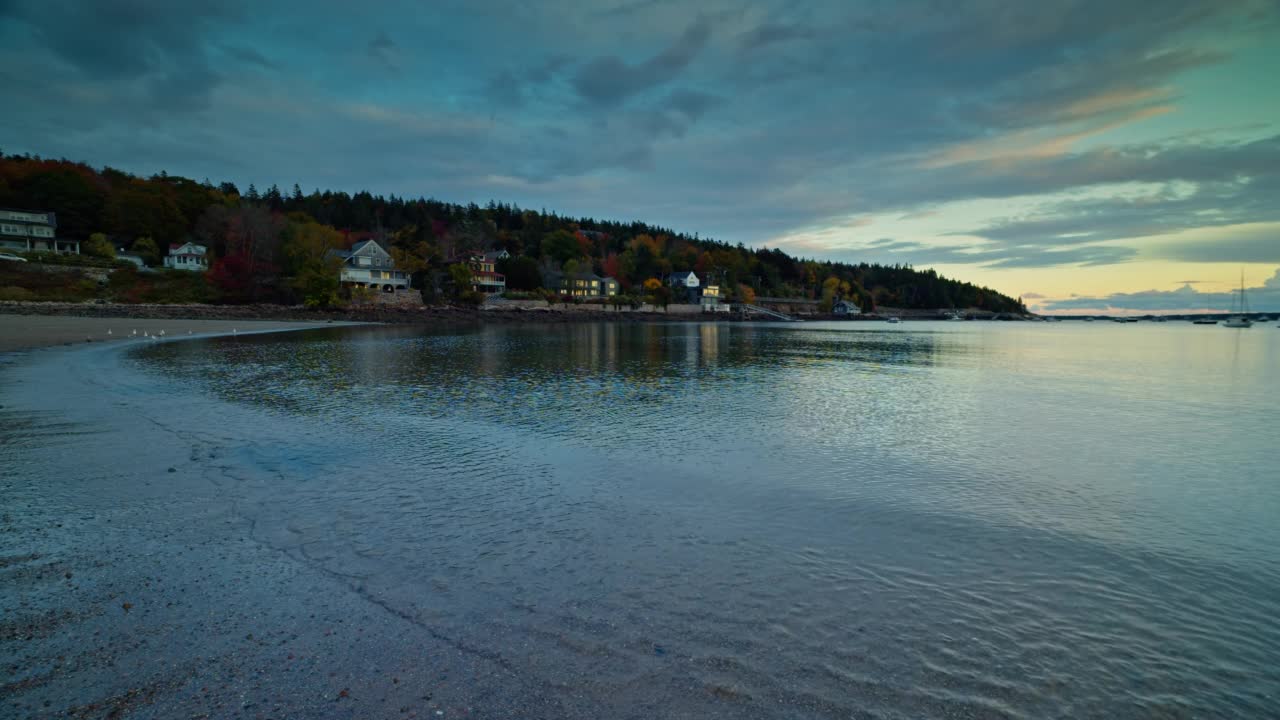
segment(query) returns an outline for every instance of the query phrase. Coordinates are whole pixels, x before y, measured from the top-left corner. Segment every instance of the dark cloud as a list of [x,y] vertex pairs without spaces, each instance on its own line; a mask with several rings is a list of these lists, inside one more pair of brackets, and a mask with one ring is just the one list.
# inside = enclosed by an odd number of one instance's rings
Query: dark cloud
[[739,47],[745,51],[758,50],[770,45],[796,40],[814,38],[817,34],[814,29],[794,24],[772,23],[764,23],[740,35],[739,40]]
[[152,98],[158,106],[165,106],[171,98],[165,93],[177,90],[181,96],[172,99],[178,108],[197,108],[206,105],[208,93],[219,81],[206,56],[204,35],[216,28],[233,25],[245,20],[244,4],[238,1],[214,0],[189,6],[154,0],[114,0],[107,2],[82,3],[63,0],[40,0],[12,3],[0,8],[0,14],[28,25],[42,46],[85,77],[99,81],[137,81],[153,89]]
[[219,44],[217,48],[230,57],[248,65],[253,65],[263,69],[275,70],[280,67],[253,47],[240,46],[232,44]]
[[397,71],[401,69],[400,49],[385,30],[379,29],[366,45],[366,51],[368,56],[389,70]]
[[523,106],[530,94],[539,87],[555,80],[572,61],[567,55],[553,54],[540,63],[528,69],[519,72],[509,69],[502,70],[488,81],[486,88],[486,96],[501,107],[513,108]]
[[573,80],[573,85],[581,98],[589,103],[611,106],[639,93],[675,79],[703,49],[711,35],[710,24],[704,19],[699,19],[690,26],[667,48],[650,59],[635,65],[629,65],[617,56],[604,56],[588,62],[580,68]]

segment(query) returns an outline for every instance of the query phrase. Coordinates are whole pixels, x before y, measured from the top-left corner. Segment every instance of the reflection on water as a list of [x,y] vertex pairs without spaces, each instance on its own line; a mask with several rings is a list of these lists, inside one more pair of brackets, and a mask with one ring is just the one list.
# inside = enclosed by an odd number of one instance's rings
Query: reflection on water
[[1272,333],[1209,338],[1193,326],[1013,326],[992,324],[602,325],[457,329],[365,328],[163,344],[136,353],[144,368],[274,416],[259,428],[222,431],[242,475],[257,467],[262,480],[246,484],[263,538],[342,574],[403,613],[507,658],[519,671],[594,698],[606,716],[646,698],[671,715],[842,717],[863,713],[893,717],[1265,716],[1280,691],[1280,577],[1273,552],[1280,538],[1275,405],[1280,346]]

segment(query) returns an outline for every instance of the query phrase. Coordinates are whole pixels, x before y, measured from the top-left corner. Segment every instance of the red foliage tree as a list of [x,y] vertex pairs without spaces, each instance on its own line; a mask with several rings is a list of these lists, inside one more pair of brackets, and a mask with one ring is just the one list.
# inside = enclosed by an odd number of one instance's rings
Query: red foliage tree
[[620,278],[621,272],[619,259],[617,253],[609,253],[602,262],[602,271],[606,277]]
[[220,292],[223,300],[229,302],[242,302],[248,299],[252,285],[253,278],[249,259],[241,254],[223,256],[215,262],[206,276],[207,281]]

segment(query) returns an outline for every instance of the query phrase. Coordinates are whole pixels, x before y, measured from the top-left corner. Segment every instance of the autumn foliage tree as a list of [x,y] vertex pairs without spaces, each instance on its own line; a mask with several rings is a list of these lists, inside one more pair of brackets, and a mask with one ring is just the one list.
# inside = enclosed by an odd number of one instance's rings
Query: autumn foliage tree
[[[564,217],[548,210],[531,210],[500,202],[458,204],[432,199],[320,190],[305,194],[297,184],[287,193],[268,182],[264,193],[248,182],[243,194],[234,183],[199,181],[162,173],[145,179],[110,168],[95,169],[81,163],[0,153],[0,207],[57,213],[59,236],[86,242],[91,232],[106,232],[117,245],[150,236],[159,247],[192,239],[210,248],[210,287],[227,289],[221,301],[291,301],[297,291],[290,279],[296,277],[281,247],[287,217],[301,213],[315,222],[351,236],[381,230],[396,263],[420,280],[431,271],[444,276],[444,263],[462,251],[507,249],[512,255],[510,267],[561,267],[572,259],[582,268],[616,278],[624,289],[637,295],[644,280],[679,270],[694,270],[705,280],[729,288],[749,287],[757,294],[783,298],[858,297],[865,308],[872,301],[905,308],[972,308],[1001,312],[1020,312],[1018,301],[987,288],[942,277],[934,271],[904,264],[844,263],[794,257],[778,248],[736,246],[643,222]],[[535,285],[533,275],[507,270],[511,287]],[[826,293],[826,279],[837,278],[836,294]],[[427,259],[428,270],[417,270],[421,258]]]
[[291,222],[285,232],[284,252],[289,268],[291,284],[300,294],[304,304],[310,307],[332,307],[340,304],[340,275],[342,260],[331,252],[340,248],[343,240],[341,233],[308,219],[298,222]]

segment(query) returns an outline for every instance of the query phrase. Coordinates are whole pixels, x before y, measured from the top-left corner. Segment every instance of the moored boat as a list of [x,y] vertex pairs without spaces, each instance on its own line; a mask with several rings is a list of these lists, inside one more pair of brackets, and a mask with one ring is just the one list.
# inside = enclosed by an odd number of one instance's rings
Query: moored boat
[[1248,316],[1249,311],[1242,271],[1241,276],[1241,282],[1238,303],[1233,297],[1232,310],[1234,314],[1222,323],[1223,327],[1234,328],[1248,328],[1252,327],[1252,321]]

